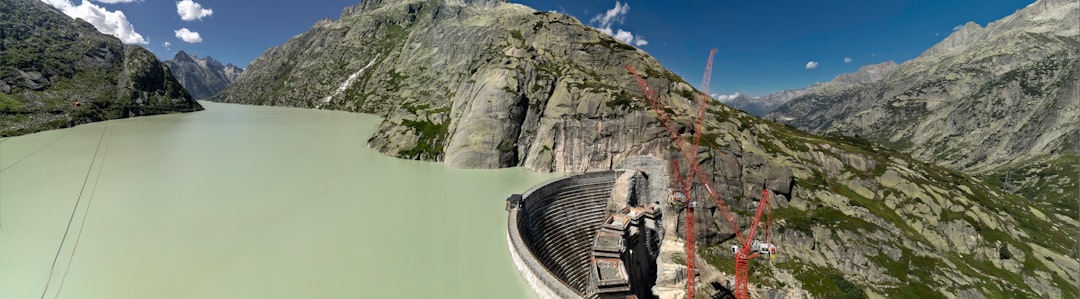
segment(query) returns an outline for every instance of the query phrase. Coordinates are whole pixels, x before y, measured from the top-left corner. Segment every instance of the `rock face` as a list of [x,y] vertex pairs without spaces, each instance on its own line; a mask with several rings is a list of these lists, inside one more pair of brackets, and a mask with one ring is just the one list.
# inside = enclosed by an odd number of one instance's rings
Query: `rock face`
[[156,59],[152,53],[140,47],[123,44],[114,37],[100,33],[91,25],[81,20],[74,20],[46,4],[35,0],[2,0],[0,4],[0,67],[0,136],[12,136],[103,120],[153,114],[196,111],[202,109],[173,77],[166,66]]
[[801,97],[771,113],[770,118],[817,132],[862,136],[907,151],[917,158],[937,162],[959,170],[984,171],[1044,154],[1060,153],[1066,144],[1075,143],[1080,111],[1076,101],[1079,80],[1077,51],[1080,38],[1078,1],[1043,0],[983,28],[974,23],[969,23],[918,57],[901,65],[884,79],[874,84],[843,89]]
[[209,56],[201,58],[183,51],[179,51],[172,59],[164,62],[169,68],[172,73],[192,96],[197,99],[203,99],[211,97],[224,89],[241,75],[244,69],[237,67],[230,63],[224,65],[220,62]]
[[740,95],[723,103],[756,116],[763,116],[792,100],[813,93],[847,88],[862,84],[871,83],[880,80],[898,65],[892,61],[887,61],[878,64],[874,64],[861,67],[858,71],[839,75],[831,81],[826,83],[816,83],[810,86],[800,89],[784,90],[770,95],[759,97],[751,97],[744,95]]
[[[370,0],[346,9],[339,20],[321,20],[308,31],[268,51],[251,63],[243,76],[212,100],[227,102],[345,110],[378,114],[386,118],[368,146],[401,158],[437,161],[464,168],[526,167],[537,171],[576,172],[615,168],[647,155],[668,161],[679,159],[671,148],[671,139],[623,66],[632,65],[673,112],[679,129],[687,138],[698,92],[643,52],[564,15],[539,11],[502,1]],[[710,101],[702,134],[704,141],[698,158],[736,215],[752,215],[763,183],[773,192],[773,234],[784,253],[770,266],[755,260],[755,291],[764,294],[770,290],[828,298],[868,292],[895,297],[1028,295],[1057,294],[1076,296],[1077,263],[1052,263],[1027,253],[1037,248],[1052,260],[1066,261],[1077,225],[1032,217],[1022,199],[955,171],[919,162],[896,152],[853,138],[826,139],[774,124]],[[705,289],[724,285],[724,272],[731,273],[730,230],[713,203],[696,191],[702,205],[696,217],[702,260],[719,267],[700,283]],[[666,255],[658,288],[673,296],[684,278],[677,275],[677,255]],[[1023,283],[1024,279],[1047,281],[1038,287]],[[683,223],[676,212],[664,220]],[[668,234],[682,237],[681,227]]]
[[1025,196],[1066,218],[1076,218],[1077,177],[1074,170],[1078,167],[1077,132],[1080,127],[1080,105],[1077,101],[1080,84],[1080,3],[1075,0],[1041,0],[983,28],[974,23],[969,23],[918,57],[900,65],[882,80],[875,83],[807,95],[794,100],[768,115],[769,118],[819,133],[858,136],[885,144],[921,159],[977,175],[1008,190]]
[[857,84],[872,83],[882,79],[896,68],[897,64],[892,61],[887,61],[881,63],[863,66],[856,72],[839,75],[831,81],[832,83],[843,84]]

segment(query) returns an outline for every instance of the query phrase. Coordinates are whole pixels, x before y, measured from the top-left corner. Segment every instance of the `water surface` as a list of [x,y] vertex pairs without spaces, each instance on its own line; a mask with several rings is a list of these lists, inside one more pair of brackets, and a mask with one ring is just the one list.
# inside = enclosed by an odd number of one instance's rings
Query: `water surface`
[[108,121],[0,140],[0,298],[102,298],[517,298],[533,296],[514,268],[506,248],[504,198],[554,176],[517,169],[487,170],[454,170],[441,164],[396,159],[368,150],[366,142],[380,120],[373,116],[341,112],[205,103],[206,111]]

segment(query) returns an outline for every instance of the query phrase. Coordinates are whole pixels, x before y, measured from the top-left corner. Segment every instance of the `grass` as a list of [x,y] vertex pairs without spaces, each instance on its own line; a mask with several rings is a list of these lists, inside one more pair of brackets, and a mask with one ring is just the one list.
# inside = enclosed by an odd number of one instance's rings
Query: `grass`
[[417,143],[414,147],[407,150],[398,151],[398,157],[419,160],[440,160],[444,153],[444,143],[448,135],[448,124],[442,123],[436,123],[429,120],[418,121],[403,119],[402,125],[408,127],[419,136]]
[[4,93],[0,92],[0,111],[8,112],[20,109],[23,105],[20,101],[16,100],[14,96]]
[[[1067,215],[1071,217],[1077,214],[1078,205],[1076,199],[1078,195],[1078,181],[1076,177],[1076,172],[1080,163],[1080,156],[1073,153],[1049,157],[1036,158],[1031,162],[1018,163],[1017,165],[1004,167],[979,178],[989,185],[1010,191],[1032,201],[1044,211]],[[1056,181],[1050,180],[1057,177]],[[1052,191],[1063,191],[1058,193]]]
[[620,90],[614,94],[611,100],[605,102],[605,105],[610,108],[617,110],[632,111],[643,111],[649,105],[644,100],[631,95],[624,90]]
[[894,287],[888,286],[881,286],[887,297],[896,298],[944,298],[944,295],[932,288],[930,284],[931,280],[930,276],[941,262],[935,258],[919,256],[915,255],[908,249],[901,247],[902,253],[900,260],[894,260],[887,256],[880,254],[868,257],[873,263],[884,267],[889,275],[900,280],[900,284]]
[[813,235],[812,228],[818,226],[834,230],[844,230],[856,233],[869,233],[881,229],[876,225],[861,219],[846,215],[841,211],[832,207],[822,207],[810,209],[805,211],[793,208],[775,208],[772,212],[772,219],[784,219],[785,225],[776,227],[778,232],[783,233],[790,229],[804,233],[808,235]]
[[867,298],[865,292],[862,287],[846,279],[841,271],[831,268],[824,268],[812,265],[787,263],[781,263],[780,266],[791,270],[795,278],[803,284],[803,288],[812,294],[815,298],[847,298],[856,299]]
[[599,42],[593,43],[588,43],[585,45],[598,45],[608,49],[611,53],[615,53],[620,50],[625,51],[634,51],[637,49],[632,46],[626,44],[605,35],[601,35]]
[[681,82],[685,82],[685,80],[676,74],[666,69],[659,71],[649,68],[645,68],[645,73],[648,78],[665,78],[671,83]]
[[402,108],[403,108],[410,112],[412,114],[417,116],[420,111],[427,110],[430,106],[430,104],[424,103],[418,103],[420,104],[415,103],[407,102],[409,103],[404,103],[402,104]]
[[501,143],[500,144],[497,149],[502,153],[508,153],[513,151],[517,148],[516,147],[513,141],[512,142],[508,138]]
[[403,84],[403,82],[409,78],[409,76],[404,74],[400,73],[393,69],[388,69],[390,70],[385,71],[386,77],[382,81],[387,84],[387,92],[396,92],[400,90]]
[[548,62],[542,62],[535,65],[537,72],[539,77],[546,78],[554,80],[560,78],[564,75],[564,71],[563,67],[557,64],[552,63]]

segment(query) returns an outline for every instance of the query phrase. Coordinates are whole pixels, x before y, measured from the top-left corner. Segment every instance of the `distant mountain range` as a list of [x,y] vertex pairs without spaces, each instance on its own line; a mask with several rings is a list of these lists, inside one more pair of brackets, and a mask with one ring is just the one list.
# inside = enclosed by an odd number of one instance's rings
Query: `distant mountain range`
[[197,111],[203,109],[149,50],[133,45],[125,45],[119,39],[99,32],[90,24],[80,19],[73,19],[47,4],[37,0],[0,0],[0,67],[0,136],[13,136],[103,120],[164,113]]
[[181,50],[176,54],[172,60],[168,60],[164,62],[169,68],[172,73],[195,99],[203,99],[208,98],[216,94],[233,82],[243,73],[244,69],[237,67],[230,63],[224,65],[220,62],[209,56],[200,58],[195,55],[187,53]]
[[734,108],[739,109],[756,116],[763,116],[792,99],[811,92],[823,83],[815,83],[813,85],[799,89],[785,90],[765,96],[755,97],[748,96],[744,94],[737,94],[717,99]]
[[781,91],[770,95],[758,97],[750,97],[742,94],[721,100],[726,104],[756,116],[764,116],[784,104],[796,98],[823,90],[834,90],[847,88],[853,85],[871,83],[882,79],[890,72],[896,68],[897,64],[891,61],[861,67],[858,71],[839,75],[829,82],[825,83],[817,83],[804,88]]

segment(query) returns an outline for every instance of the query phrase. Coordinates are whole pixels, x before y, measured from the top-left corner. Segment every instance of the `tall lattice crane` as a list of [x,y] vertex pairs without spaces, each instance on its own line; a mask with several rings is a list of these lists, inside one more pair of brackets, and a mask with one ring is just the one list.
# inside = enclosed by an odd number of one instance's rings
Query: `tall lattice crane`
[[[770,221],[768,201],[769,193],[763,184],[763,194],[757,208],[755,217],[747,228],[747,233],[742,233],[730,209],[713,185],[711,177],[706,175],[698,163],[697,155],[699,151],[706,109],[708,102],[708,92],[713,60],[716,49],[710,51],[708,61],[702,83],[704,92],[697,95],[697,113],[692,132],[692,141],[687,141],[680,133],[667,109],[654,90],[649,87],[645,81],[632,66],[626,66],[642,91],[651,107],[672,138],[672,144],[678,148],[689,167],[687,176],[683,174],[678,159],[672,159],[674,199],[685,203],[685,228],[687,275],[687,298],[694,299],[697,291],[696,236],[696,218],[693,211],[697,208],[697,202],[691,196],[691,187],[695,180],[705,189],[722,216],[734,233],[740,246],[734,248],[736,284],[734,292],[737,299],[749,299],[748,278],[749,260],[762,254],[775,252],[775,247],[770,243],[768,226]],[[755,239],[762,215],[766,215],[764,243]]]

